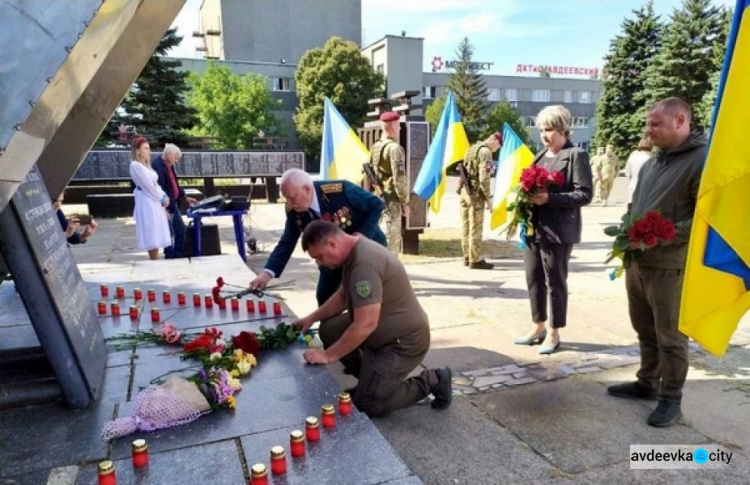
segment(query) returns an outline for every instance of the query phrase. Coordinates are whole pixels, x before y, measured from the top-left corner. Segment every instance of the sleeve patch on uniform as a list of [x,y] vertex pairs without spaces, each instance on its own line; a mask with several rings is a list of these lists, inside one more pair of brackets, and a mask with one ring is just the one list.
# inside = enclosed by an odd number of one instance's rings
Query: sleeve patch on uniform
[[370,280],[362,280],[355,283],[355,288],[357,293],[361,298],[365,299],[370,297],[372,293],[372,286]]
[[321,191],[325,194],[335,193],[339,193],[343,191],[343,184],[341,183],[330,183],[328,184],[324,184],[320,186]]

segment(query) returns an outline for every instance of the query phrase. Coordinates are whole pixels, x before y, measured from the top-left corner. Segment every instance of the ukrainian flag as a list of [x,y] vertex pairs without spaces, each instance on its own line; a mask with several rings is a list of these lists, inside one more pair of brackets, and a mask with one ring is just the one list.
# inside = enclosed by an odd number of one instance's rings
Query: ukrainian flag
[[498,156],[498,164],[493,195],[490,228],[494,230],[507,222],[507,203],[512,190],[520,184],[520,177],[523,170],[531,165],[534,155],[507,123],[504,123],[502,133],[503,143]]
[[327,96],[324,102],[324,116],[321,152],[320,180],[343,179],[359,184],[363,177],[362,164],[369,162],[370,153]]
[[413,192],[425,200],[429,200],[432,211],[436,213],[440,211],[442,198],[445,191],[446,177],[446,170],[449,165],[462,160],[469,147],[469,143],[457,108],[452,93],[448,92],[445,106],[433,140],[430,145],[422,166],[414,185]]
[[750,0],[738,0],[728,43],[714,111],[714,121],[706,162],[701,179],[689,248],[681,305],[679,329],[702,345],[706,350],[717,356],[723,355],[740,320],[750,307],[750,237],[747,232],[750,228],[750,152],[741,147],[740,141],[745,139],[747,118],[750,108]]

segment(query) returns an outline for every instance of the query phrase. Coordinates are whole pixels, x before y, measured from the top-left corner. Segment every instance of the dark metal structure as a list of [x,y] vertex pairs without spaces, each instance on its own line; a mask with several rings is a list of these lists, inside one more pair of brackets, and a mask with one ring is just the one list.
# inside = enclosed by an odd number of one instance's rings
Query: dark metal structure
[[102,129],[129,89],[183,5],[185,0],[79,0],[72,2],[64,0],[31,1],[19,0],[0,0],[0,44],[3,48],[0,70],[0,99],[4,100],[0,114],[0,251],[10,270],[46,356],[68,403],[74,407],[85,407],[100,396],[106,361],[106,350],[93,307],[58,225],[49,194],[59,194],[76,171]]

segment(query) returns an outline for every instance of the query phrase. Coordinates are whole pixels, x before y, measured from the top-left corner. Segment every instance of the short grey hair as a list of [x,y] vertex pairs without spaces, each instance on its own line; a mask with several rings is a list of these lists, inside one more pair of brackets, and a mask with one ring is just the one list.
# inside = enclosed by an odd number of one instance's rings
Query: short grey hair
[[571,116],[568,109],[561,105],[551,105],[542,109],[537,116],[536,121],[536,127],[549,127],[563,134],[569,140],[571,135],[570,129],[571,123]]
[[286,187],[294,187],[299,189],[305,186],[313,187],[313,179],[308,173],[300,169],[293,168],[286,171],[282,175],[280,184],[282,188]]
[[180,157],[182,153],[179,147],[174,144],[170,143],[166,143],[164,147],[163,153],[164,155],[168,155],[172,153],[174,153]]

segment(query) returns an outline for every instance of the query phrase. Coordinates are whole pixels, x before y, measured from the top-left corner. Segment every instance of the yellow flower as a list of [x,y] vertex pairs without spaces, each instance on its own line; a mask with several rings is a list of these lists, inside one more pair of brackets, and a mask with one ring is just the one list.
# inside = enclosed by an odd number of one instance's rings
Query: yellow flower
[[239,379],[231,377],[228,378],[228,383],[234,392],[236,392],[242,389],[242,384]]
[[236,400],[234,396],[228,396],[225,402],[228,408],[233,409],[235,408],[236,404]]
[[240,372],[235,368],[230,371],[230,375],[233,377],[238,377],[240,376]]
[[242,349],[235,349],[234,352],[234,361],[237,362],[241,361],[243,359],[244,353]]
[[236,368],[241,375],[245,375],[249,373],[252,365],[245,360],[241,361],[236,363]]
[[253,367],[257,366],[257,361],[254,355],[252,354],[246,354],[244,358],[249,363],[251,367]]

